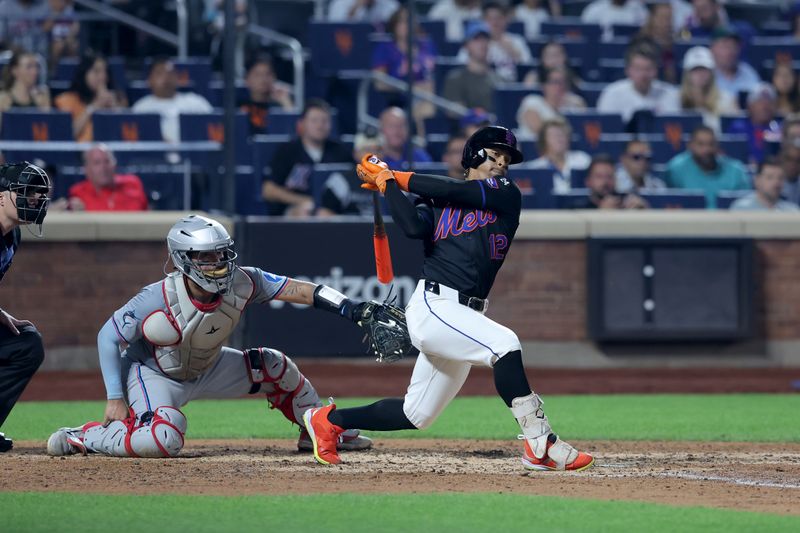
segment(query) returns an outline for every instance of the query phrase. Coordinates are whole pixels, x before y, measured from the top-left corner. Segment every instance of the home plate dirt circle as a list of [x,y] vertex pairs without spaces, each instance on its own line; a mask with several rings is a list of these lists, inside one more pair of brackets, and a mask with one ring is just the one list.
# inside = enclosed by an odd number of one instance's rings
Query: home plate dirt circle
[[336,466],[317,465],[310,454],[296,452],[295,440],[189,440],[179,457],[171,459],[113,458],[95,455],[55,458],[46,456],[43,443],[23,441],[2,458],[4,473],[3,491],[68,491],[139,494],[165,493],[230,495],[245,494],[307,494],[325,492],[379,493],[474,492],[518,493],[613,500],[630,500],[676,505],[690,505],[800,515],[800,444],[763,443],[653,442],[586,441],[573,444],[596,455],[596,464],[584,472],[527,472],[520,464],[521,445],[514,441],[437,440],[427,439],[377,439],[372,451],[342,453],[344,464]]

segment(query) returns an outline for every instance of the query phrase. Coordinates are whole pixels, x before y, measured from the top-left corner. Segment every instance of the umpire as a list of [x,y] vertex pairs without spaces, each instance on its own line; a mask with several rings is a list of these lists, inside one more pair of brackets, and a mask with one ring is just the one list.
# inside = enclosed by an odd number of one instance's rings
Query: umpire
[[[51,186],[48,176],[40,167],[25,162],[0,166],[0,228],[2,232],[2,244],[0,248],[0,281],[9,269],[20,242],[20,225],[38,225],[38,231],[30,233],[42,237],[42,223],[47,211]],[[17,319],[4,310],[0,308],[0,429],[30,380],[44,359],[44,351],[41,336],[30,321]],[[7,452],[13,447],[12,441],[0,433],[0,452]]]

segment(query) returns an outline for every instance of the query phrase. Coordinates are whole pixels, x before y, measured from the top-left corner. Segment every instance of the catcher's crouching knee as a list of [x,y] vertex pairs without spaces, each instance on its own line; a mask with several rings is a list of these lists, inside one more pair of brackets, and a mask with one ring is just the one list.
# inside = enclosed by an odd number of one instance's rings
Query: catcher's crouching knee
[[140,421],[141,425],[132,429],[127,435],[125,445],[130,455],[139,457],[156,458],[173,457],[179,454],[184,444],[184,437],[187,427],[187,421],[184,414],[177,408],[169,406],[157,407],[152,413],[151,417],[149,412],[142,416]]

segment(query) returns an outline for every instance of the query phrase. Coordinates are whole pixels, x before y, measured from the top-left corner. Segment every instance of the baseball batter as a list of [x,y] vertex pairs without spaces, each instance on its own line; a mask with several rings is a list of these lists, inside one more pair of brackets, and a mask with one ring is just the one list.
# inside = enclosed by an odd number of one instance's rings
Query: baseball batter
[[[331,288],[272,274],[253,267],[238,267],[231,237],[222,225],[216,221],[199,216],[189,216],[176,223],[169,232],[167,242],[170,258],[176,269],[162,280],[145,287],[109,319],[98,334],[98,351],[108,399],[103,423],[90,422],[76,428],[62,428],[51,435],[47,443],[48,454],[56,456],[92,452],[121,457],[173,457],[183,448],[187,421],[180,408],[195,398],[234,398],[248,394],[265,393],[271,407],[280,410],[286,418],[302,427],[302,415],[308,409],[322,404],[314,388],[289,357],[275,349],[261,347],[241,351],[222,345],[236,326],[247,305],[277,300],[311,305],[358,321],[360,305]],[[339,445],[342,449],[359,450],[371,447],[371,440],[355,431],[345,434]],[[313,443],[302,429],[297,447],[311,451]]]
[[[543,410],[543,401],[530,389],[522,363],[520,342],[514,332],[486,317],[487,297],[516,233],[521,211],[521,194],[517,186],[506,177],[508,166],[523,161],[514,133],[502,127],[489,126],[476,131],[465,145],[462,158],[465,180],[389,170],[383,161],[367,155],[357,169],[367,188],[376,188],[385,195],[395,221],[409,237],[424,240],[425,251],[422,277],[406,308],[407,324],[412,343],[420,352],[404,399],[385,399],[368,406],[337,410],[334,404],[305,411],[304,420],[314,443],[315,458],[322,464],[340,464],[336,443],[344,432],[353,428],[376,430],[423,429],[430,426],[461,388],[472,365],[492,367],[496,389],[520,425],[524,442],[523,465],[532,470],[581,470],[593,465],[593,456],[578,451],[555,435]],[[410,191],[422,198],[415,206],[402,192]]]

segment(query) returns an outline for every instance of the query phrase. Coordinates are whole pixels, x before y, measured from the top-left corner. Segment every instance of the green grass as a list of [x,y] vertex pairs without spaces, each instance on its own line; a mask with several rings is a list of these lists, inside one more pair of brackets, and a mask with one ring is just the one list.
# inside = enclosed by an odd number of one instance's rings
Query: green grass
[[472,531],[481,532],[544,531],[550,533],[562,531],[590,531],[707,532],[800,531],[800,517],[795,517],[692,507],[676,509],[668,506],[631,502],[614,502],[505,494],[415,494],[402,496],[380,495],[332,494],[309,496],[192,497],[172,495],[154,497],[51,493],[0,493],[3,531],[50,532],[54,530],[92,532],[190,531],[194,532],[295,531],[357,532],[362,531]]
[[[736,394],[732,395],[604,395],[558,396],[546,397],[545,409],[555,430],[567,439],[739,441],[800,442],[800,427],[796,422],[800,406],[800,394]],[[188,438],[288,438],[297,434],[278,411],[268,411],[266,401],[250,400],[194,401],[183,409],[189,420]],[[380,438],[450,438],[506,439],[515,437],[519,429],[500,399],[493,397],[465,397],[455,399],[432,427],[424,431],[381,432]],[[20,402],[2,428],[8,435],[20,440],[44,440],[60,426],[75,426],[102,416],[105,402]],[[345,399],[336,402],[340,407],[360,405],[372,399]]]

